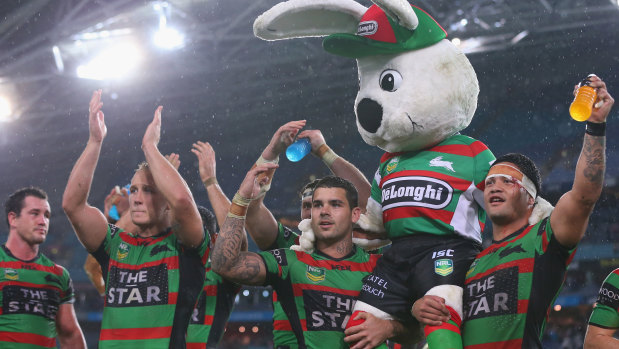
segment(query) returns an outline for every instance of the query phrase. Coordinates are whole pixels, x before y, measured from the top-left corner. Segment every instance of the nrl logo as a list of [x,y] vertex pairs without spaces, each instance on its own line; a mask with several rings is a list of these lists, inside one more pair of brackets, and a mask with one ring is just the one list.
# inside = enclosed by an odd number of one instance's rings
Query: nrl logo
[[128,245],[124,243],[121,243],[119,246],[117,253],[117,258],[118,260],[122,260],[126,258],[128,256],[129,250],[130,249]]
[[357,35],[363,36],[367,36],[372,35],[376,33],[378,29],[378,23],[375,21],[363,21],[365,22],[360,22],[358,26]]
[[444,156],[439,156],[435,158],[431,160],[430,159],[429,166],[432,167],[441,167],[446,169],[452,172],[456,172],[455,171],[452,166],[453,162],[449,161],[446,161],[442,160]]
[[399,162],[399,156],[397,157],[395,157],[390,160],[387,165],[386,168],[387,173],[390,173],[395,170]]
[[453,271],[453,261],[450,259],[440,259],[435,261],[435,273],[439,275],[444,276],[450,275]]
[[307,279],[314,283],[318,283],[324,281],[326,276],[326,272],[324,268],[319,268],[307,265],[307,269],[306,274]]
[[4,272],[4,277],[9,280],[18,280],[19,278],[18,272],[14,269],[5,269]]

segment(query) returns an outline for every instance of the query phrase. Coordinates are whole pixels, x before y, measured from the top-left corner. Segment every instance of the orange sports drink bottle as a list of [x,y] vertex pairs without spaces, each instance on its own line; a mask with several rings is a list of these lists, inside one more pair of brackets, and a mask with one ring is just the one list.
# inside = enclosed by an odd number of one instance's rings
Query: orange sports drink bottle
[[590,82],[587,77],[579,83],[579,88],[575,97],[569,109],[569,113],[573,119],[580,122],[585,121],[590,117],[594,103],[597,97],[595,89],[590,86]]

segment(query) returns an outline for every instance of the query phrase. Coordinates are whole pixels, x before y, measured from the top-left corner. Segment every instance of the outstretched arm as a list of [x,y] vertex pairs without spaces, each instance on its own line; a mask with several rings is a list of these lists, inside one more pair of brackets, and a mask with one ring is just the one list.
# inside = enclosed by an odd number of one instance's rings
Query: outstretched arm
[[242,251],[242,246],[246,239],[244,228],[245,224],[245,215],[250,202],[260,192],[260,187],[268,181],[268,177],[258,177],[262,174],[277,167],[277,165],[267,163],[251,169],[247,174],[232,202],[230,210],[220,231],[211,255],[212,269],[223,277],[231,281],[243,284],[262,285],[266,279],[266,267],[262,258],[256,253]]
[[348,180],[354,185],[358,192],[359,205],[365,213],[367,201],[371,193],[371,185],[361,171],[351,163],[345,159],[335,154],[327,144],[320,130],[304,130],[299,134],[298,138],[309,138],[312,149],[312,153],[323,161],[335,175]]
[[107,131],[104,121],[104,115],[101,109],[103,105],[101,101],[101,89],[93,93],[89,106],[89,139],[85,149],[76,162],[70,175],[63,197],[62,206],[74,229],[78,238],[88,251],[92,252],[98,248],[104,239],[107,231],[107,220],[101,211],[87,203],[88,197],[103,141],[106,135]]
[[192,151],[196,156],[198,160],[199,172],[201,180],[207,192],[208,197],[215,214],[219,226],[222,227],[230,206],[230,201],[226,196],[217,181],[216,174],[216,162],[215,153],[211,145],[207,142],[196,141],[193,145]]
[[591,116],[587,122],[588,130],[584,137],[583,147],[576,166],[574,182],[572,189],[562,196],[558,202],[553,213],[551,214],[550,223],[557,240],[564,246],[573,247],[580,241],[585,232],[588,223],[588,219],[601,193],[602,189],[605,170],[605,155],[606,141],[605,132],[599,131],[605,128],[605,122],[613,104],[614,100],[607,90],[604,82],[596,76],[591,76],[591,86],[596,89],[599,101],[603,103],[599,108],[594,108]]
[[[251,203],[248,209],[247,214],[246,229],[254,241],[261,250],[265,250],[271,247],[277,238],[278,230],[278,225],[276,220],[272,214],[264,204],[264,194]],[[287,123],[279,128],[272,137],[271,141],[261,154],[261,157],[256,164],[258,165],[265,162],[277,163],[280,154],[293,142],[295,137],[299,130],[305,126],[306,120],[300,120]],[[275,169],[273,167],[266,175],[272,179]]]
[[178,237],[186,247],[196,247],[204,240],[204,234],[199,213],[188,186],[174,167],[158,150],[158,144],[160,139],[161,125],[161,112],[162,108],[161,106],[156,109],[153,120],[147,128],[142,143],[142,148],[150,168],[153,179],[157,188],[166,199],[176,223],[173,228]]

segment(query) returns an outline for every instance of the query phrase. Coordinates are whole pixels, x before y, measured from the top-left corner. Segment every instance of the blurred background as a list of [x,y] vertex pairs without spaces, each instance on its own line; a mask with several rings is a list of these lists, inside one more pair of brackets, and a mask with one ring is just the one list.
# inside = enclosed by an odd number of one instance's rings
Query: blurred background
[[[140,141],[157,105],[164,105],[161,152],[181,154],[180,172],[188,182],[198,203],[208,206],[206,193],[199,178],[196,157],[188,151],[196,140],[209,141],[216,151],[219,183],[230,198],[246,172],[279,126],[290,120],[307,119],[308,128],[320,129],[331,147],[372,178],[382,152],[364,143],[356,130],[353,105],[358,86],[355,61],[325,53],[318,38],[272,42],[261,41],[252,35],[253,19],[279,1],[271,0],[171,0],[167,1],[85,0],[4,0],[0,2],[0,179],[0,194],[4,199],[17,188],[35,184],[49,193],[52,215],[49,237],[42,249],[46,255],[69,269],[76,288],[78,317],[90,346],[95,349],[100,325],[102,302],[81,268],[86,255],[61,209],[61,198],[70,170],[88,140],[88,101],[94,89],[102,88],[108,132],[90,196],[90,203],[102,208],[105,195],[115,186],[129,183],[136,164],[143,160]],[[616,0],[489,0],[442,1],[412,0],[436,19],[448,33],[448,38],[466,52],[477,73],[481,88],[476,116],[464,133],[485,142],[496,155],[514,151],[526,153],[536,161],[544,177],[542,195],[554,203],[570,186],[585,126],[570,119],[568,112],[573,86],[591,72],[604,78],[612,95],[619,97],[619,6]],[[619,265],[618,223],[619,167],[617,105],[608,123],[608,160],[605,190],[590,221],[589,230],[568,272],[566,283],[552,310],[544,342],[550,348],[581,348],[587,318],[604,276]],[[240,292],[221,347],[265,348],[271,346],[271,290],[247,287]],[[310,156],[297,164],[283,160],[266,202],[278,218],[294,221],[299,218],[299,189],[310,179],[328,174],[325,165]]]

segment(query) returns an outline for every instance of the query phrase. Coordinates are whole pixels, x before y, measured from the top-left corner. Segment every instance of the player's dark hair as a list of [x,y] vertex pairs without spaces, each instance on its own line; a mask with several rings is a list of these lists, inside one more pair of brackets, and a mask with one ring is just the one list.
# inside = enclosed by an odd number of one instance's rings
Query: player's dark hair
[[535,164],[531,159],[526,156],[522,154],[516,153],[509,153],[504,155],[503,155],[496,159],[492,166],[504,162],[509,162],[514,164],[534,183],[538,197],[541,191],[541,176],[540,172]]
[[303,198],[303,194],[306,190],[310,189],[313,194],[314,188],[315,190],[316,185],[320,180],[321,179],[316,179],[306,184],[301,190],[299,194],[302,200]]
[[25,198],[29,196],[33,196],[40,199],[49,200],[46,192],[39,188],[30,186],[20,189],[11,194],[5,202],[5,218],[8,226],[9,225],[8,218],[8,214],[12,212],[16,214],[18,218],[24,206],[24,202]]
[[346,197],[349,205],[351,209],[358,206],[358,193],[356,189],[352,183],[347,180],[340,177],[334,176],[327,176],[317,181],[314,189],[314,193],[319,188],[343,188],[346,192]]

